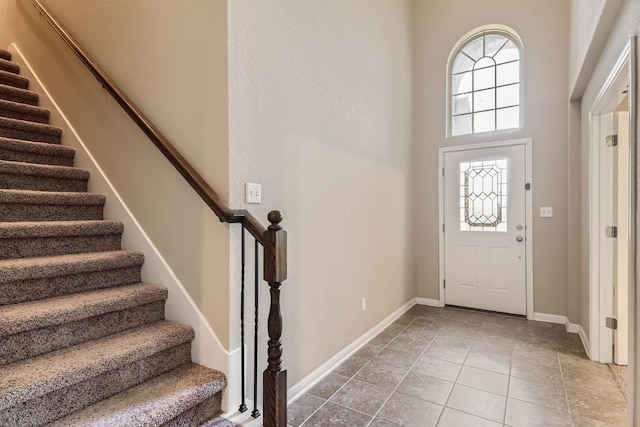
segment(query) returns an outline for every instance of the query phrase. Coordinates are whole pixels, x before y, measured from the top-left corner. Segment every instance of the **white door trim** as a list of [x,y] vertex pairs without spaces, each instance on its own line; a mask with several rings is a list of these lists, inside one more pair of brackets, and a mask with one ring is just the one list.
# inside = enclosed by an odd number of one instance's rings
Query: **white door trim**
[[[612,362],[612,339],[611,335],[604,325],[603,316],[604,309],[602,305],[605,299],[606,288],[600,285],[600,277],[605,273],[601,271],[600,259],[601,255],[600,192],[600,137],[601,117],[615,110],[617,97],[624,88],[629,84],[629,93],[632,94],[631,67],[632,45],[635,39],[631,39],[626,45],[613,68],[594,101],[589,111],[590,138],[589,191],[589,228],[590,232],[589,239],[589,353],[591,360],[606,363]],[[630,202],[629,206],[630,214],[629,218],[635,218],[635,207],[633,202],[635,197],[634,178],[630,183]],[[630,224],[629,236],[630,248],[629,256],[630,260],[634,259],[635,244],[633,224]],[[634,146],[635,137],[634,132],[636,122],[632,119],[630,129],[630,147]],[[635,177],[635,170],[634,166],[635,158],[634,153],[630,153],[631,165],[630,175]],[[629,276],[630,280],[635,277],[635,264],[630,261],[629,266],[630,271]],[[634,297],[631,284],[629,298],[631,304]],[[634,113],[630,108],[630,117],[635,117]],[[631,306],[628,313],[635,313]],[[634,329],[631,324],[629,330]]]
[[[525,145],[525,182],[532,184],[532,142],[531,138],[513,139],[512,140],[464,145],[448,147],[443,147],[439,149],[439,163],[438,170],[439,182],[438,186],[439,190],[439,297],[439,304],[442,308],[445,304],[444,282],[445,262],[445,254],[444,235],[443,228],[445,219],[444,192],[444,180],[443,173],[445,153],[451,152],[519,145]],[[526,278],[527,300],[527,318],[532,319],[534,314],[533,299],[533,225],[532,190],[525,191],[526,257]]]

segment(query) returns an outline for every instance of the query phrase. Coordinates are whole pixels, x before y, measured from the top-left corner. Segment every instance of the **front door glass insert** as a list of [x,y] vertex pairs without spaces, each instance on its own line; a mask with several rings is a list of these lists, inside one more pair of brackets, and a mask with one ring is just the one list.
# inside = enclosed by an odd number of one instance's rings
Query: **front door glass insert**
[[503,159],[488,160],[460,163],[460,231],[507,232],[507,217],[507,177],[508,159]]

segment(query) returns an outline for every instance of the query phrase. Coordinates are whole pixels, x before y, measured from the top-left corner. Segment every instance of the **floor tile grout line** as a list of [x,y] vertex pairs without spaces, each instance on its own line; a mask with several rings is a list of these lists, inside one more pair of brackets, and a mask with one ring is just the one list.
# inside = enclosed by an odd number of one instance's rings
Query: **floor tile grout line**
[[[484,391],[493,394],[498,395],[500,394],[495,393],[469,386],[457,383],[463,368],[466,366],[465,364],[472,349],[477,340],[473,339],[466,356],[456,377],[453,383],[453,386],[448,395],[436,425],[440,422],[445,409],[447,408],[472,416],[494,422],[496,421],[481,416],[457,409],[451,408],[447,406],[455,385],[459,385],[477,390]],[[502,396],[505,397],[505,410],[506,412],[506,402],[507,396]],[[505,418],[503,413],[503,420],[502,424],[504,425]],[[485,319],[477,327],[480,328]],[[493,372],[487,370],[481,369],[488,372]],[[511,366],[511,359],[510,364]]]
[[562,362],[561,362],[559,353],[556,347],[556,356],[558,363],[559,368],[562,382],[562,387],[565,400],[566,407],[568,411],[569,416],[569,420],[572,426],[574,425],[573,414],[569,401],[567,391]]
[[[363,369],[378,355],[385,349],[403,332],[416,320],[414,319],[399,332],[383,347],[360,368],[353,374],[349,377],[344,377],[349,379],[341,386],[314,411],[298,426],[300,427],[304,427],[304,424],[323,407],[338,393],[352,380],[354,380],[356,375]],[[347,360],[368,344],[385,331],[383,330],[364,344],[357,350],[352,353],[347,359]],[[364,414],[363,412],[339,404],[335,402],[331,401],[334,404]],[[335,372],[335,368],[328,373],[325,377]],[[375,418],[375,415],[367,425],[368,427]],[[392,322],[388,327],[394,324],[396,322]],[[321,398],[321,397],[313,395],[313,396]],[[368,413],[364,415],[370,416]]]
[[502,421],[503,426],[506,426],[506,417],[508,408],[511,383],[513,364],[513,356],[514,348],[516,347],[512,347],[511,352],[511,354],[509,364],[509,376],[508,380],[506,396],[505,401],[505,406],[503,416],[503,423]]
[[[435,340],[440,332],[439,328],[438,331],[418,357],[409,368],[389,395],[385,400],[380,406],[380,407],[373,417],[371,421],[367,426],[369,426],[377,417],[389,400],[397,390],[400,385],[422,357],[427,350]],[[407,328],[415,322],[415,318],[407,327]],[[439,420],[440,414],[438,418]]]

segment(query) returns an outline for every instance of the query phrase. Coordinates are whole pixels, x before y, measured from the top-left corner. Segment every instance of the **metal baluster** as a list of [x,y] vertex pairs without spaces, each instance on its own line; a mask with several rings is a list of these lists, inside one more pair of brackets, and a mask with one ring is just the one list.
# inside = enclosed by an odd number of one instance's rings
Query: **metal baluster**
[[242,413],[248,409],[246,404],[245,389],[245,354],[244,331],[245,305],[245,229],[242,225],[241,232],[241,308],[241,319],[240,323],[241,335],[241,387],[242,399],[238,410]]
[[258,337],[259,303],[259,272],[258,274],[259,260],[258,258],[259,254],[259,244],[258,240],[255,240],[254,262],[255,260],[254,269],[254,284],[255,306],[255,319],[254,342],[254,399],[254,409],[252,412],[252,417],[257,418],[261,415],[257,407],[258,401],[257,396],[258,374]]

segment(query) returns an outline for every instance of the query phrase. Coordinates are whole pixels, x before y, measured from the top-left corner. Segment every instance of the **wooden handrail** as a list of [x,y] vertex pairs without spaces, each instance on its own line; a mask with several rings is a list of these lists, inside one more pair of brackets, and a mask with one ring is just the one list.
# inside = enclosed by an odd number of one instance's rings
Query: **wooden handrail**
[[266,229],[252,214],[245,210],[232,210],[192,166],[119,87],[106,73],[78,44],[38,0],[31,0],[32,4],[55,31],[101,84],[105,90],[109,92],[116,101],[162,153],[212,210],[222,222],[231,223],[243,223],[245,227],[260,243],[264,245],[264,233]]

